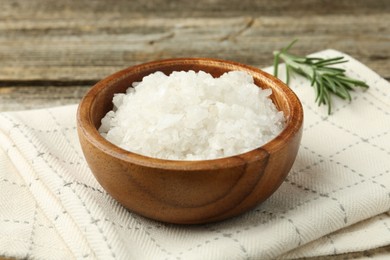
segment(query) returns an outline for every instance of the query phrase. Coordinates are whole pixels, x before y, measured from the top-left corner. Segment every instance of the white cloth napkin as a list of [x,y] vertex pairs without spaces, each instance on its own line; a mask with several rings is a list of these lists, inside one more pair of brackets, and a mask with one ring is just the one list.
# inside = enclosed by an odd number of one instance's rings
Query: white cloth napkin
[[160,223],[129,212],[112,199],[96,181],[85,162],[78,141],[75,124],[76,105],[48,109],[0,113],[0,255],[20,258],[53,259],[250,259],[293,258],[328,255],[367,250],[390,244],[390,84],[368,68],[345,54],[332,50],[327,50],[314,55],[322,57],[346,56],[350,62],[342,65],[350,76],[363,80],[371,86],[367,92],[354,91],[352,104],[335,99],[332,116],[327,115],[326,106],[318,107],[314,102],[313,90],[307,81],[299,77],[293,78],[290,85],[302,101],[305,113],[305,123],[302,142],[296,161],[286,180],[273,196],[255,209],[236,218],[213,224],[189,226],[182,226]]

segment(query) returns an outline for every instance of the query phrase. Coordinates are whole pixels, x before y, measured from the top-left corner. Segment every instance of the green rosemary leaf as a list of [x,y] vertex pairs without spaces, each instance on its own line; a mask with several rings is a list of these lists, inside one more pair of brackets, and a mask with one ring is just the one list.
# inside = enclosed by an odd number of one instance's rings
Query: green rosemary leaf
[[351,83],[347,81],[343,81],[341,80],[340,82],[347,90],[352,91],[354,90],[354,84]]
[[299,40],[297,39],[296,39],[292,41],[289,45],[282,49],[282,52],[286,52],[290,50],[289,49]]
[[343,81],[351,83],[357,86],[364,87],[364,88],[368,88],[368,85],[364,82],[359,80],[353,79],[343,76],[339,76],[338,78]]
[[353,100],[352,99],[347,88],[345,86],[341,81],[335,81],[335,84],[338,86],[337,91],[343,99],[347,99],[349,101]]
[[311,85],[312,87],[315,83],[317,75],[315,70],[313,70],[312,73]]
[[328,114],[332,113],[331,112],[331,109],[332,105],[331,105],[332,103],[330,101],[330,95],[328,91],[326,90],[328,89],[325,89],[324,94],[325,103],[328,104]]
[[276,78],[278,76],[278,72],[279,56],[279,52],[274,52],[274,63],[273,65],[274,69],[274,73],[273,73]]
[[369,87],[365,82],[349,77],[345,75],[345,70],[341,68],[335,68],[334,65],[349,62],[342,56],[331,58],[307,57],[294,55],[288,52],[297,41],[296,39],[287,46],[279,51],[274,51],[274,75],[278,76],[278,65],[281,59],[285,62],[286,68],[286,81],[289,82],[292,73],[299,74],[308,79],[315,92],[315,102],[319,105],[328,105],[328,114],[331,114],[332,106],[332,97],[333,95],[349,101],[353,100],[350,94],[357,86],[365,89]]
[[340,60],[338,61],[326,62],[319,64],[321,65],[316,64],[317,66],[322,67],[329,66],[333,65],[340,64],[348,62],[347,60]]
[[323,78],[325,82],[326,80],[328,88],[332,91],[331,92],[335,93],[336,91],[336,86],[332,78],[329,77],[329,75],[324,75]]
[[290,76],[290,66],[286,63],[285,67],[286,69],[286,84],[289,84]]
[[294,62],[304,64],[308,63],[306,58],[302,58],[298,56],[296,56],[290,55],[290,58],[294,59]]
[[313,86],[315,90],[315,102],[317,102],[320,94],[320,90],[319,83],[316,81]]
[[314,63],[317,61],[319,61],[324,60],[322,58],[314,57],[306,57],[307,60]]
[[346,70],[338,68],[330,67],[331,68],[326,67],[322,67],[317,69],[323,73],[323,74],[327,73],[325,74],[336,75],[343,75],[345,71]]
[[319,77],[318,81],[319,83],[319,96],[317,97],[317,101],[319,105],[324,104],[325,104],[324,101],[325,103],[324,94],[324,83],[322,77]]
[[326,64],[333,62],[337,62],[341,60],[342,62],[346,62],[344,61],[342,56],[337,57],[328,59],[326,59],[320,58],[318,62],[317,62],[313,64],[317,66],[321,65]]

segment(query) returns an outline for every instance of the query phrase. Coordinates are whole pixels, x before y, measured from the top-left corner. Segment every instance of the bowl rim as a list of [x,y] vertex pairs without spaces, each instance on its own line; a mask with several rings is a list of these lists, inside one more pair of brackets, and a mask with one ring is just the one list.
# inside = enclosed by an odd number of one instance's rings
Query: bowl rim
[[[131,66],[116,72],[102,79],[90,88],[79,103],[77,111],[77,124],[78,134],[83,136],[91,144],[97,149],[106,154],[122,161],[152,168],[166,169],[179,171],[183,170],[190,171],[206,170],[218,168],[226,168],[240,166],[249,162],[269,157],[269,154],[282,148],[287,140],[299,133],[303,123],[303,110],[301,102],[297,96],[287,85],[277,78],[258,68],[233,61],[213,58],[193,58],[181,57],[183,58],[175,58],[158,60]],[[97,128],[94,125],[91,113],[91,108],[95,97],[101,90],[109,85],[121,80],[130,74],[134,74],[140,72],[146,68],[151,68],[157,71],[159,67],[174,64],[182,65],[189,65],[193,64],[213,66],[224,65],[235,70],[239,70],[246,71],[254,77],[259,77],[267,86],[274,85],[285,94],[289,110],[288,115],[284,115],[286,120],[284,129],[275,137],[263,145],[247,152],[232,156],[212,159],[200,160],[175,160],[155,158],[128,151],[110,142],[100,135]]]

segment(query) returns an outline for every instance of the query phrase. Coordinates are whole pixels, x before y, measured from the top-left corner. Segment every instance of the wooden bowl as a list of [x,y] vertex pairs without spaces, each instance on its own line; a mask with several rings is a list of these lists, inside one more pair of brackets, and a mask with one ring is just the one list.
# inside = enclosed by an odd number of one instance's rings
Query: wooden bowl
[[[281,184],[289,172],[296,157],[301,138],[303,121],[303,111],[299,99],[283,82],[259,69],[229,61],[203,58],[180,58],[153,62],[127,68],[104,79],[91,88],[79,104],[77,115],[78,133],[82,149],[90,168],[98,181],[109,194],[129,210],[149,218],[170,223],[191,224],[213,222],[232,217],[249,210],[269,197]],[[98,129],[105,114],[113,108],[112,100],[114,93],[124,92],[135,81],[141,81],[143,77],[156,71],[161,71],[168,74],[173,71],[183,70],[205,71],[216,77],[228,71],[235,70],[246,71],[254,77],[255,84],[262,88],[270,88],[274,91],[271,97],[278,109],[283,111],[286,118],[286,128],[274,139],[257,149],[235,156],[218,159],[197,161],[181,161],[156,159],[126,151],[109,142],[98,133]]]

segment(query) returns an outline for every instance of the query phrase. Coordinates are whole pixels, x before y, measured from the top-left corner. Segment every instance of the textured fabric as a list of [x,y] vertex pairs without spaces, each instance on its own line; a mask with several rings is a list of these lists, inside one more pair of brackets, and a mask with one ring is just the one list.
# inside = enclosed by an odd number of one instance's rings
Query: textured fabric
[[[305,118],[303,137],[298,156],[292,170],[283,184],[268,200],[253,210],[235,218],[214,224],[191,226],[179,226],[156,222],[127,211],[112,199],[96,181],[85,162],[78,141],[75,124],[76,105],[40,110],[0,113],[0,255],[22,258],[53,259],[259,259],[281,258],[285,259],[338,254],[365,250],[390,245],[390,84],[360,63],[349,57],[349,62],[342,65],[350,76],[363,80],[371,86],[367,92],[356,91],[352,94],[353,100],[351,104],[335,99],[332,116],[327,115],[326,106],[319,107],[315,104],[313,91],[308,82],[301,77],[294,77],[290,85],[300,98],[304,106]],[[345,55],[333,50],[325,50],[315,56],[330,57]]]

